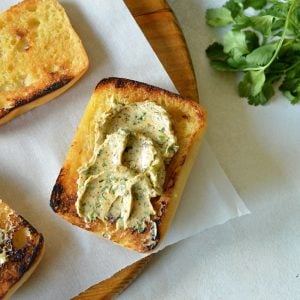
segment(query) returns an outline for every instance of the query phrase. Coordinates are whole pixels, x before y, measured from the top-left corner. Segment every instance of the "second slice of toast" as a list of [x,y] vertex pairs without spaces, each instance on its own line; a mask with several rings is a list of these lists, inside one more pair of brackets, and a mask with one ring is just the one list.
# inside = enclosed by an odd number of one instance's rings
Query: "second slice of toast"
[[63,8],[57,0],[24,0],[24,1],[12,7],[8,10],[0,14],[0,63],[1,67],[0,82],[0,125],[5,123],[17,116],[31,109],[47,102],[65,91],[69,88],[84,74],[88,67],[88,59],[83,46],[78,36],[74,30]]

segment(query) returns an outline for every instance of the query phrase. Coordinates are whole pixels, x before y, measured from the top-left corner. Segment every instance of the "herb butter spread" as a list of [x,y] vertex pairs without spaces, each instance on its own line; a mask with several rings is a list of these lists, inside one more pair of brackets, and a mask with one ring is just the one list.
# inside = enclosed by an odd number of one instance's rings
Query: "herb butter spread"
[[151,101],[147,101],[128,104],[116,104],[112,98],[110,110],[98,116],[95,128],[95,143],[93,155],[89,161],[78,169],[79,174],[77,199],[76,206],[78,215],[82,217],[88,222],[97,219],[116,223],[117,228],[131,228],[143,231],[150,219],[155,213],[150,200],[154,197],[161,195],[163,191],[163,186],[165,179],[165,166],[178,150],[177,140],[172,129],[171,121],[165,109]]

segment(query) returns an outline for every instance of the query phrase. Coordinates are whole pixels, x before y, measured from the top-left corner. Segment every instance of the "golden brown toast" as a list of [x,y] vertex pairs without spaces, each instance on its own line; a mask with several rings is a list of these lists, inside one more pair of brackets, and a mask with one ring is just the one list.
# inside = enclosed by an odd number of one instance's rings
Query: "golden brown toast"
[[65,91],[69,88],[84,74],[88,67],[88,58],[81,42],[78,36],[72,27],[68,18],[63,8],[57,0],[24,0],[24,1],[12,7],[6,11],[0,14],[0,63],[1,67],[0,82],[0,125],[5,123],[17,116],[31,109],[47,102]]
[[27,280],[41,260],[44,250],[44,241],[43,236],[39,233],[21,216],[17,214],[6,204],[0,199],[0,299],[7,299]]
[[[106,238],[127,248],[141,252],[148,252],[155,248],[164,236],[175,214],[178,204],[198,150],[206,125],[206,113],[201,106],[194,102],[178,95],[156,87],[130,80],[118,78],[109,78],[101,81],[97,86],[86,109],[85,113],[80,123],[65,161],[53,189],[50,204],[53,210],[66,220],[73,224]],[[78,215],[76,208],[77,192],[78,169],[92,157],[95,143],[94,127],[99,114],[109,111],[112,97],[118,103],[129,104],[148,101],[154,102],[166,110],[171,119],[174,132],[180,149],[166,166],[166,173],[162,195],[151,199],[152,205],[155,211],[155,215],[151,216],[151,221],[156,224],[157,231],[153,232],[148,224],[143,233],[132,228],[122,229],[118,228],[114,222],[104,221],[97,219],[88,222]]]

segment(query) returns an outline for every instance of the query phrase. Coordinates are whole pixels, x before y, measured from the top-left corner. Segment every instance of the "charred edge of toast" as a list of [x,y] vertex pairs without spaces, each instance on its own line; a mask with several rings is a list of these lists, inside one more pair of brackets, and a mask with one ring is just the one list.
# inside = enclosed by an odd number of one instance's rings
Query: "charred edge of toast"
[[75,205],[77,198],[77,194],[72,195],[68,195],[65,190],[62,182],[63,180],[65,168],[62,168],[57,179],[52,191],[50,199],[50,206],[54,212],[62,215],[66,213],[68,213],[73,216],[74,216],[80,220],[84,220],[78,216],[76,210]]
[[27,97],[16,99],[13,100],[13,107],[7,109],[3,108],[0,108],[0,119],[4,117],[16,109],[20,107],[30,103],[40,98],[52,93],[57,90],[60,89],[66,85],[75,78],[73,76],[71,77],[67,76],[49,85],[45,88],[37,91],[33,94],[32,94]]
[[[42,234],[38,232],[35,228],[22,217],[18,215],[21,220],[18,224],[18,229],[23,228],[27,228],[30,233],[32,241],[27,242],[23,248],[19,249],[15,249],[11,242],[12,248],[7,254],[9,259],[8,262],[0,266],[0,272],[4,272],[9,271],[4,278],[5,285],[8,289],[5,288],[0,295],[0,299],[5,296],[14,285],[18,282],[37,260],[41,252],[44,245],[44,238]],[[1,285],[1,279],[0,282]]]
[[133,88],[142,89],[149,93],[159,93],[168,97],[170,97],[179,101],[184,101],[189,103],[189,105],[193,107],[197,112],[198,119],[201,121],[201,127],[205,126],[207,119],[206,112],[203,108],[199,111],[199,103],[196,102],[189,98],[182,96],[177,93],[171,92],[162,88],[157,87],[152,85],[137,81],[129,79],[114,77],[108,77],[110,78],[105,78],[100,81],[96,86],[95,91],[107,85],[113,85],[117,89],[122,89],[126,90],[126,88]]
[[141,82],[129,79],[114,77],[108,77],[110,78],[105,78],[100,81],[96,86],[96,90],[103,86],[107,85],[108,84],[112,84],[114,85],[116,89],[125,89],[128,87],[142,88],[143,89],[150,93],[153,92],[157,92],[164,93],[165,95],[178,98],[182,100],[191,101],[191,99],[182,96],[176,93],[171,92],[162,88],[161,88]]
[[61,198],[64,191],[63,185],[60,184],[60,180],[62,172],[62,170],[61,170],[59,175],[53,188],[51,195],[50,202],[50,206],[55,213],[59,212],[62,209],[61,204],[62,206],[62,202]]

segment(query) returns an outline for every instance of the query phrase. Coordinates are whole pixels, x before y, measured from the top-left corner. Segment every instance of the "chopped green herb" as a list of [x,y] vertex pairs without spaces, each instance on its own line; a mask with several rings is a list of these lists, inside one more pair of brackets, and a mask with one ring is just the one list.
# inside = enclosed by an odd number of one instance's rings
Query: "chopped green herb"
[[173,145],[169,147],[168,150],[169,153],[176,153],[177,152],[179,147],[177,145]]
[[167,136],[163,134],[160,134],[159,136],[159,140],[162,142],[164,142],[167,138]]

